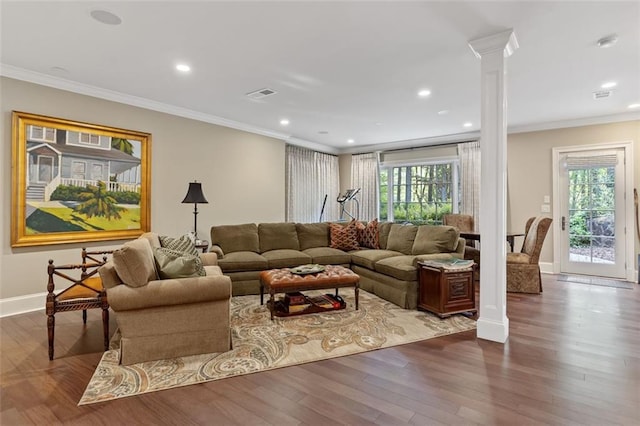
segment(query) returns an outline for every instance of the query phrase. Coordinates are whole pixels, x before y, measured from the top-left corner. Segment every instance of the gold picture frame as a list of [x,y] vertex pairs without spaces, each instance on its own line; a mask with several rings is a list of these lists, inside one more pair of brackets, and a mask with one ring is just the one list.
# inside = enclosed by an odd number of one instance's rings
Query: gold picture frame
[[19,247],[125,239],[134,238],[150,230],[150,162],[151,134],[64,119],[12,111],[12,166],[11,247]]

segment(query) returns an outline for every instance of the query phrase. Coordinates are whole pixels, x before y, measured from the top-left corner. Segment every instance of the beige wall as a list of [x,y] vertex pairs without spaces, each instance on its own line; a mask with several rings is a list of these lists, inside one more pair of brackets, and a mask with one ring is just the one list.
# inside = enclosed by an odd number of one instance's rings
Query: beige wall
[[[71,244],[14,249],[10,247],[11,187],[11,111],[15,110],[152,133],[151,158],[151,227],[153,231],[169,235],[179,235],[190,231],[193,226],[193,204],[181,204],[190,181],[197,180],[203,183],[203,190],[210,204],[198,205],[198,232],[200,237],[209,239],[209,230],[212,225],[251,222],[284,221],[285,192],[284,181],[285,145],[283,141],[228,128],[187,119],[6,78],[0,78],[2,118],[2,147],[0,152],[2,180],[0,195],[2,206],[2,225],[0,229],[0,299],[38,293],[46,291],[47,276],[46,271],[47,260],[51,258],[57,263],[77,263],[80,259],[80,249],[83,244]],[[104,243],[92,243],[90,247],[118,247],[123,241]]]
[[351,174],[352,154],[343,154],[338,156],[339,162],[339,175],[340,193],[343,194],[346,190],[351,188]]
[[[640,189],[640,120],[625,122],[514,134],[509,134],[507,143],[508,157],[508,230],[524,230],[524,225],[529,217],[539,215],[553,216],[553,204],[551,213],[540,213],[544,195],[553,196],[552,187],[552,148],[617,142],[633,141],[634,155],[634,180],[633,187]],[[553,262],[553,237],[551,230],[545,241],[540,262]],[[639,244],[634,234],[626,234],[635,240],[636,256],[639,250]],[[519,239],[517,247],[523,242]]]

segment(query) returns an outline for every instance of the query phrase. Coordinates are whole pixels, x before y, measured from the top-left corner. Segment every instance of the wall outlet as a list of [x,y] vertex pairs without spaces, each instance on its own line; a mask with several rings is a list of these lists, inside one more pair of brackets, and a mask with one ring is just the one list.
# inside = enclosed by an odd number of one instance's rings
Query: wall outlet
[[543,198],[543,202],[547,204],[551,203],[550,202],[550,197],[549,195],[545,195]]
[[551,209],[549,204],[543,204],[541,207],[541,212],[544,213],[550,213]]

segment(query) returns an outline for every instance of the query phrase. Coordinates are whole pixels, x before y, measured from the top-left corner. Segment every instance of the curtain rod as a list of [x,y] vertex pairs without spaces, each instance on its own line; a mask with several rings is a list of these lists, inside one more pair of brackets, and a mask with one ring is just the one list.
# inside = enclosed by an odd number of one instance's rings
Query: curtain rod
[[407,151],[411,151],[419,149],[429,148],[433,147],[434,148],[446,146],[456,146],[461,143],[467,143],[476,142],[478,139],[466,140],[454,142],[444,142],[427,145],[421,146],[402,148],[380,151],[382,154],[387,153]]

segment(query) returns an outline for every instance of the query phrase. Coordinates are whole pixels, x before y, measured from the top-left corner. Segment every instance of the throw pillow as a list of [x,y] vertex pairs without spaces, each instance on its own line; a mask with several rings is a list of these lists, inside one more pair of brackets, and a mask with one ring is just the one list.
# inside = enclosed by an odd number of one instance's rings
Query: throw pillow
[[178,238],[174,238],[166,236],[158,236],[162,247],[168,249],[177,251],[184,254],[197,257],[198,274],[205,275],[204,267],[200,258],[199,253],[193,241],[189,235],[184,235]]
[[359,245],[362,247],[374,249],[380,249],[379,238],[378,222],[377,218],[368,223],[367,225],[362,228],[359,228],[358,239]]
[[161,247],[167,248],[181,252],[186,253],[193,255],[198,255],[198,251],[193,241],[189,235],[182,235],[181,237],[177,238],[166,236],[159,236]]
[[160,279],[184,278],[201,276],[205,275],[203,266],[199,256],[190,255],[183,252],[163,247],[153,249],[155,261],[157,266]]
[[330,247],[346,251],[355,250],[359,249],[357,228],[355,219],[345,226],[339,224],[333,223],[330,224]]

